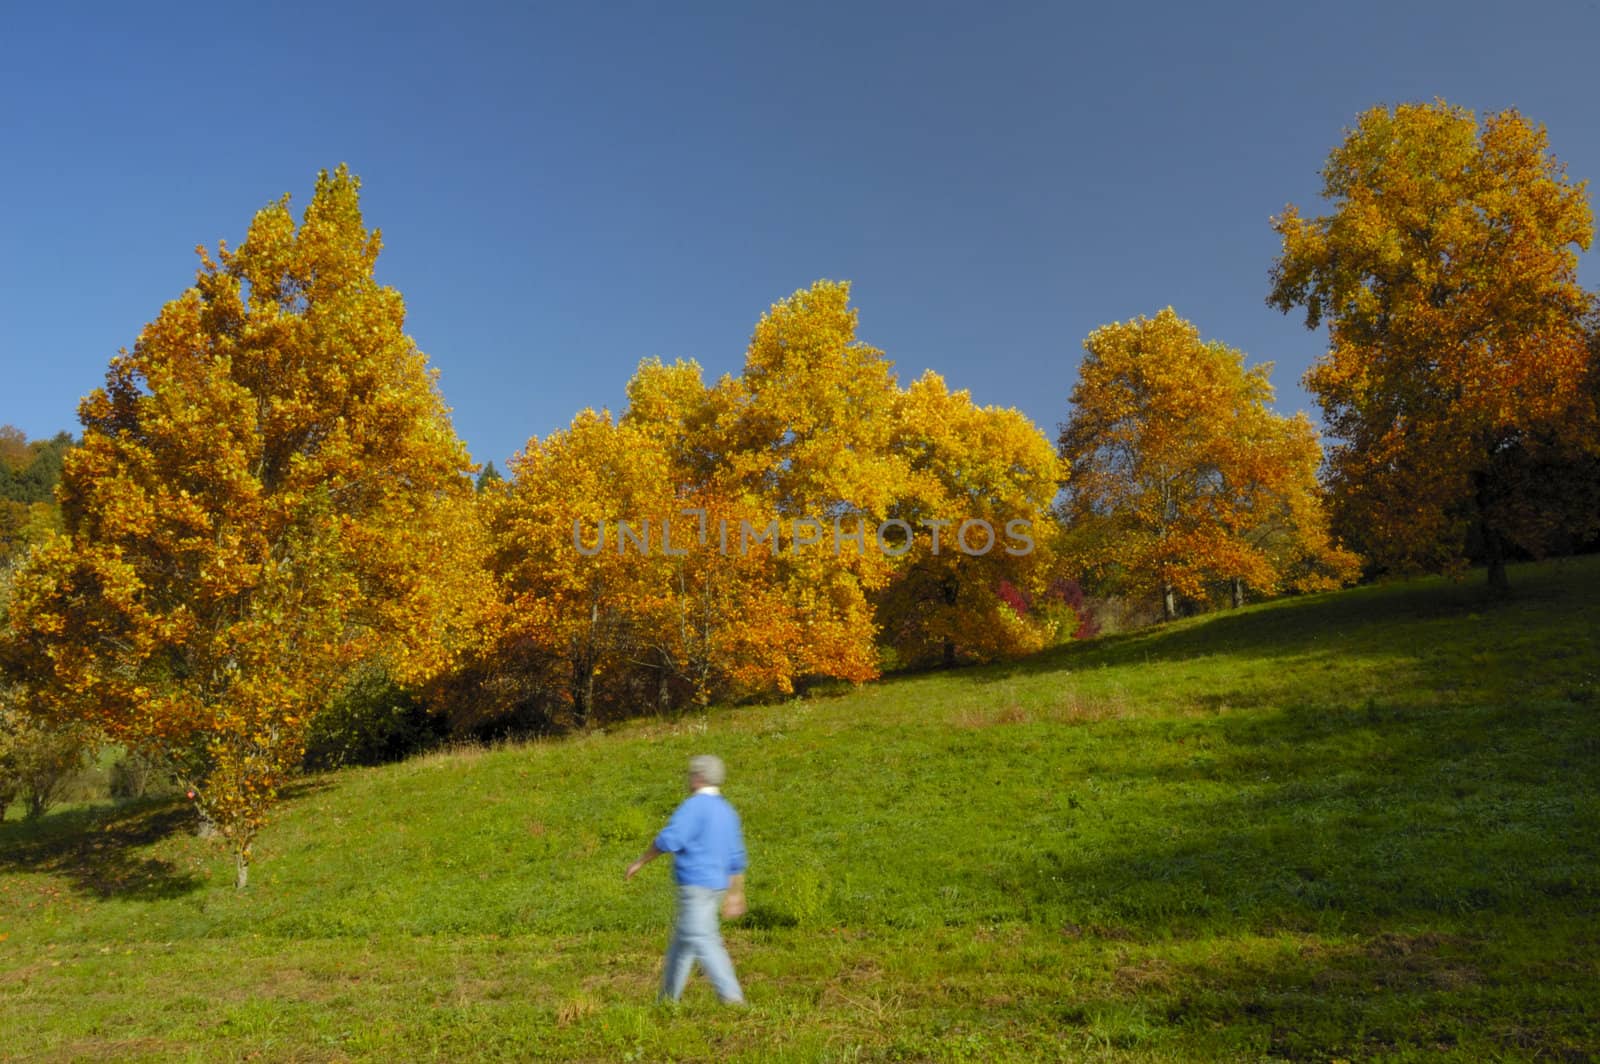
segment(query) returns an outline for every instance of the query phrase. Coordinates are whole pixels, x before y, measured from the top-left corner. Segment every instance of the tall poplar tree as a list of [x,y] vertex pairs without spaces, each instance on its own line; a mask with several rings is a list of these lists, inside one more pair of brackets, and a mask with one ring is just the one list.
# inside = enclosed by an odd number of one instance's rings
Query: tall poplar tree
[[240,248],[202,256],[195,285],[165,306],[80,406],[84,440],[67,458],[61,490],[66,529],[17,575],[4,645],[5,663],[36,712],[91,723],[128,747],[159,753],[176,766],[234,851],[239,887],[246,885],[252,843],[280,789],[302,756],[308,722],[353,663],[380,656],[399,678],[423,676],[447,659],[477,577],[459,534],[470,519],[470,462],[452,428],[426,359],[403,329],[403,297],[374,278],[381,237],[362,223],[358,180],[342,167],[321,175],[298,227],[286,197],[257,213]]

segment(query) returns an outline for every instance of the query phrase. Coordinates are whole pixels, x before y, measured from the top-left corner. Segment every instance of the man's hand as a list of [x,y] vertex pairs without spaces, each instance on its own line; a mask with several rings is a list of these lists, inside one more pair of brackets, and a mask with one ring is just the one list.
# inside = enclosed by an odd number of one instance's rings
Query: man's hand
[[653,842],[640,857],[630,864],[625,873],[625,881],[631,880],[644,866],[661,854]]
[[744,874],[731,875],[727,891],[723,899],[721,916],[724,920],[731,920],[736,919],[744,915],[747,911],[747,905],[744,889]]

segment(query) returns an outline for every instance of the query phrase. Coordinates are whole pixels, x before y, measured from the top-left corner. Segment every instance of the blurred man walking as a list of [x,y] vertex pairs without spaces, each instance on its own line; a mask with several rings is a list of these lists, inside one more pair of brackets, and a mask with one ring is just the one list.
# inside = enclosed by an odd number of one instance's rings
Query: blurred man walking
[[738,814],[719,791],[726,775],[723,761],[712,754],[691,758],[688,773],[689,797],[681,803],[667,824],[641,856],[628,867],[625,878],[631,880],[643,866],[664,853],[673,853],[677,900],[673,932],[665,961],[659,1000],[678,1001],[694,964],[698,960],[723,1004],[744,1005],[743,994],[721,936],[718,914],[719,904],[722,918],[734,919],[746,913],[744,879],[746,856]]

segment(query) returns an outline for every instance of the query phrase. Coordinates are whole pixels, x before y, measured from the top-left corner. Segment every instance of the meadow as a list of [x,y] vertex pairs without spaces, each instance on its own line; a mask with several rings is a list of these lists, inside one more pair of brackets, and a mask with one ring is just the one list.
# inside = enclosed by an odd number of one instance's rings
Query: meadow
[[[578,736],[430,754],[403,763],[303,778],[257,844],[251,888],[235,892],[229,855],[193,834],[193,813],[180,798],[82,804],[0,827],[0,1058],[22,1060],[1080,1060],[1593,1059],[1600,1038],[1600,557],[1511,568],[1512,596],[1491,598],[1479,573],[1460,583],[1433,579],[1289,599],[1072,644],[1008,665],[905,676],[773,704],[644,719]],[[652,1004],[672,900],[665,861],[626,884],[621,873],[680,799],[686,757],[707,750],[725,757],[751,855],[749,916],[725,930],[752,1008],[723,1011],[698,975],[678,1009]]]

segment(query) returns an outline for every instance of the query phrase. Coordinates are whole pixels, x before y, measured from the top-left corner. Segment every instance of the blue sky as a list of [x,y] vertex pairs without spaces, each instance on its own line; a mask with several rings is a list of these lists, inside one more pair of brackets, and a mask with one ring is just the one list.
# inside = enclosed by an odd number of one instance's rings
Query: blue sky
[[[76,400],[101,382],[107,360],[193,278],[195,244],[240,240],[253,211],[287,191],[303,206],[317,170],[346,162],[363,178],[366,218],[386,236],[379,276],[407,296],[410,331],[442,375],[441,386],[475,458],[498,463],[586,406],[620,406],[625,382],[641,357],[697,358],[712,376],[738,369],[754,322],[771,303],[821,277],[853,280],[863,338],[888,352],[906,381],[930,367],[983,403],[1019,407],[1054,438],[1091,328],[1172,305],[1210,336],[1274,363],[1280,410],[1316,412],[1298,382],[1322,340],[1263,304],[1277,241],[1267,222],[1287,201],[1317,208],[1318,168],[1360,109],[1438,96],[1481,111],[1514,106],[1549,127],[1553,149],[1575,177],[1600,178],[1600,83],[1594,76],[1600,1],[1558,0],[1519,12],[1504,3],[1150,5],[980,4],[161,5],[9,4],[0,38],[0,197],[0,418],[38,436],[76,427]],[[1583,277],[1600,284],[1591,254]]]

